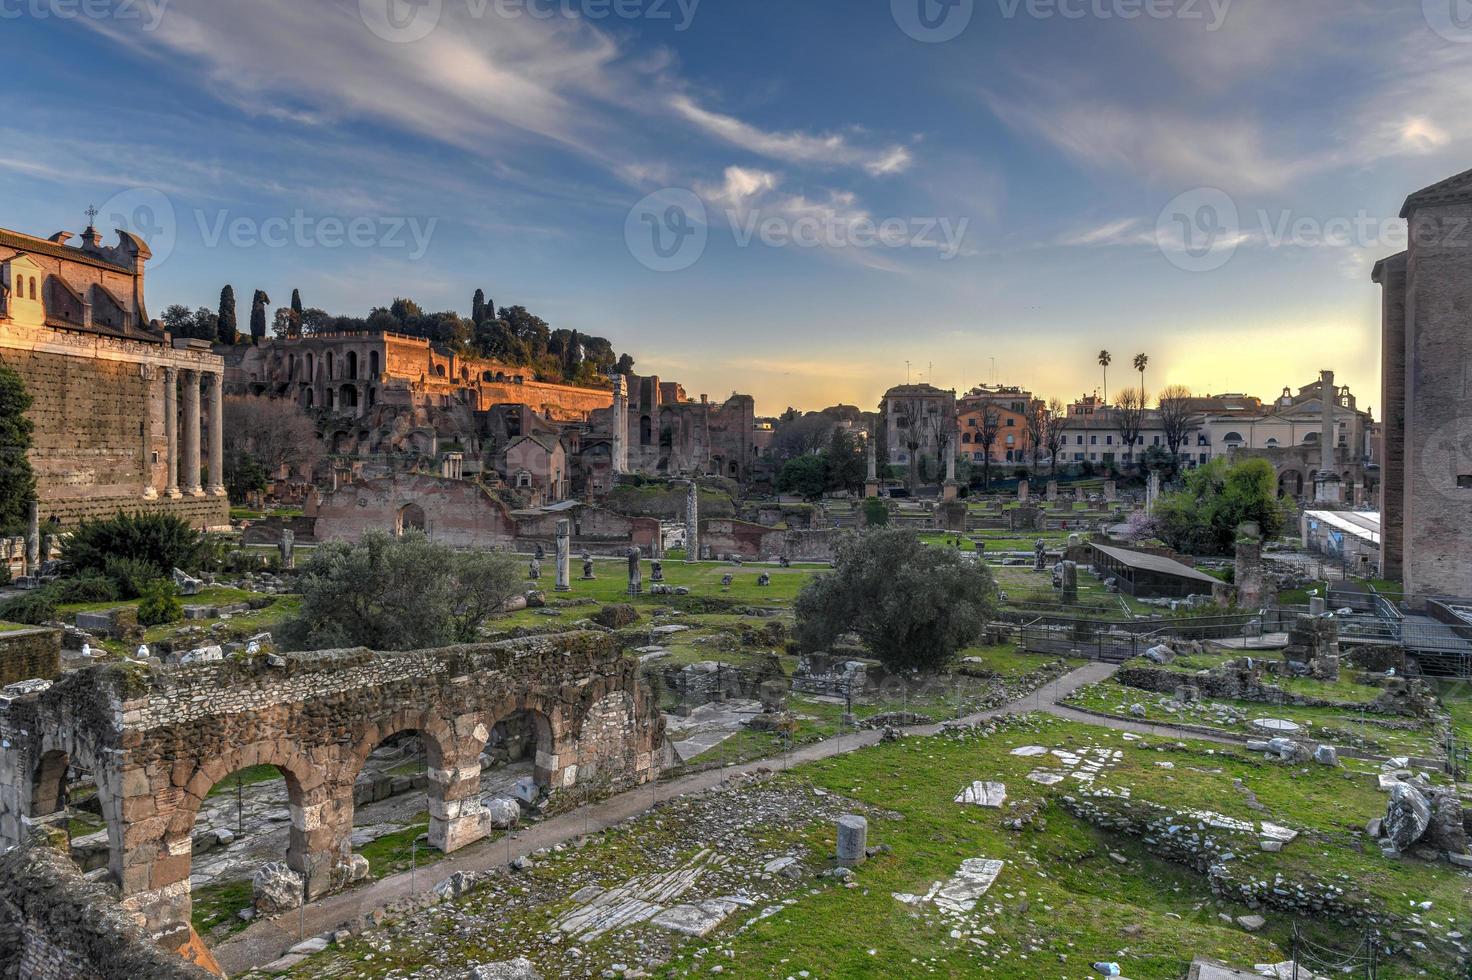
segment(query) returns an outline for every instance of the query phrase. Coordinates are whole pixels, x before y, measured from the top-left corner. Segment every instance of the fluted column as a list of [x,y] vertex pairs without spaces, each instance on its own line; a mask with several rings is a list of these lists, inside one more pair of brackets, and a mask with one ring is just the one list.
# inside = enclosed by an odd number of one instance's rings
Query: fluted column
[[179,417],[178,394],[178,370],[173,367],[165,367],[164,418],[166,444],[166,497],[177,498],[181,496],[178,479],[179,467],[178,424]]
[[214,496],[226,496],[223,471],[223,373],[216,372],[211,374],[209,412],[208,457],[208,471],[209,493]]
[[183,442],[182,476],[183,490],[185,495],[199,497],[204,493],[200,483],[201,447],[201,408],[200,373],[195,370],[185,370],[183,375],[184,399],[182,424],[184,437]]
[[157,431],[155,423],[161,413],[161,408],[153,390],[153,382],[160,378],[153,365],[144,365],[141,369],[141,377],[145,381],[144,420],[141,426],[141,467],[143,487],[143,499],[148,500],[158,499],[157,475],[154,459],[155,453],[153,440]]

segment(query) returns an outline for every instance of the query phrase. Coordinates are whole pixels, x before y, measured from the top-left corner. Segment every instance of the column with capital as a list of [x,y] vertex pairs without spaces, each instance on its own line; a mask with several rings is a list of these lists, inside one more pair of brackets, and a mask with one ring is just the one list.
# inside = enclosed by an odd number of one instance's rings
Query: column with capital
[[166,367],[164,371],[164,422],[166,441],[166,484],[165,495],[170,498],[179,498],[181,494],[178,481],[179,465],[178,423],[179,417],[178,392],[178,368]]
[[141,444],[140,449],[141,455],[140,459],[143,488],[142,496],[146,500],[158,499],[159,491],[156,485],[155,453],[153,440],[156,433],[155,423],[161,413],[161,407],[154,391],[154,382],[158,380],[158,374],[152,365],[141,365],[141,377],[145,384],[143,419],[140,429]]
[[218,371],[210,374],[210,389],[208,445],[208,472],[209,494],[213,496],[226,496],[223,472],[223,388],[224,374]]
[[182,473],[183,493],[187,496],[197,497],[205,495],[200,483],[201,445],[201,382],[200,371],[186,369],[183,374],[184,399],[183,408],[183,444]]

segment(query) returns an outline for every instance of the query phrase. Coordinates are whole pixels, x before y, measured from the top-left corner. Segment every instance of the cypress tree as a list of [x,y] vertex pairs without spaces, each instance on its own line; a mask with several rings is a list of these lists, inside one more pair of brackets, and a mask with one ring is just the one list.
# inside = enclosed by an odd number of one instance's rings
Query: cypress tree
[[221,290],[217,326],[217,334],[219,342],[226,345],[235,345],[239,340],[237,321],[236,301],[232,286],[228,284]]
[[268,296],[264,291],[257,289],[254,294],[250,322],[250,332],[253,345],[258,345],[265,338],[267,329],[266,318],[266,306],[270,301]]
[[0,362],[0,530],[24,528],[28,519],[29,504],[36,496],[35,478],[27,454],[32,445],[33,422],[25,415],[33,401],[18,372]]
[[290,336],[297,338],[302,337],[303,307],[299,289],[293,289],[291,301],[291,325]]
[[483,289],[477,288],[473,296],[472,311],[472,321],[477,327],[481,326],[485,318],[485,295]]

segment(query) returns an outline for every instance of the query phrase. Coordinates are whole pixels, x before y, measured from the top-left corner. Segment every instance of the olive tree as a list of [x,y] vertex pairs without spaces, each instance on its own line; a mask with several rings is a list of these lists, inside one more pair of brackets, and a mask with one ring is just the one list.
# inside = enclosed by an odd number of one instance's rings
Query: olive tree
[[336,541],[317,547],[304,570],[301,612],[282,626],[282,640],[287,649],[323,649],[365,647],[381,650],[426,649],[477,640],[482,624],[503,609],[507,601],[522,592],[521,572],[513,556],[494,552],[457,552],[429,540],[422,532],[411,531],[398,538],[382,531],[370,531],[356,543]]
[[995,611],[997,591],[991,575],[984,565],[967,561],[951,549],[926,547],[912,532],[902,529],[878,529],[850,538],[839,547],[834,571],[812,580],[798,596],[796,638],[803,652],[825,651],[842,633],[855,632],[890,671],[939,670],[948,665],[959,651],[975,641]]

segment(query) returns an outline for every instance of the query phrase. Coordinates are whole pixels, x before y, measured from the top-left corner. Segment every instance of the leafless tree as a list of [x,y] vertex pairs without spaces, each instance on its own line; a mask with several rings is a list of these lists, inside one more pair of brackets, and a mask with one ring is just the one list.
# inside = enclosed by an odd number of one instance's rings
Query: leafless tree
[[1045,445],[1051,461],[1051,475],[1056,479],[1059,459],[1063,452],[1066,441],[1067,415],[1065,406],[1061,400],[1056,397],[1049,401],[1045,433]]
[[1145,410],[1143,391],[1131,388],[1126,388],[1118,394],[1115,405],[1111,410],[1116,427],[1120,435],[1127,454],[1131,453],[1140,436]]
[[1024,423],[1027,434],[1033,467],[1038,465],[1045,441],[1048,424],[1048,409],[1044,402],[1039,399],[1034,399],[1029,404],[1024,414]]
[[1001,424],[1001,414],[995,406],[988,404],[982,410],[979,430],[975,439],[983,450],[983,479],[985,488],[990,490],[990,475],[993,447],[999,435]]
[[1159,397],[1159,411],[1162,428],[1172,460],[1172,469],[1178,464],[1180,451],[1194,425],[1194,414],[1191,410],[1192,393],[1188,387],[1178,384],[1165,386]]
[[323,448],[311,420],[292,400],[281,398],[232,396],[224,399],[224,452],[229,459],[238,460],[248,454],[274,478],[280,476],[283,470],[294,470],[308,476],[323,455]]

